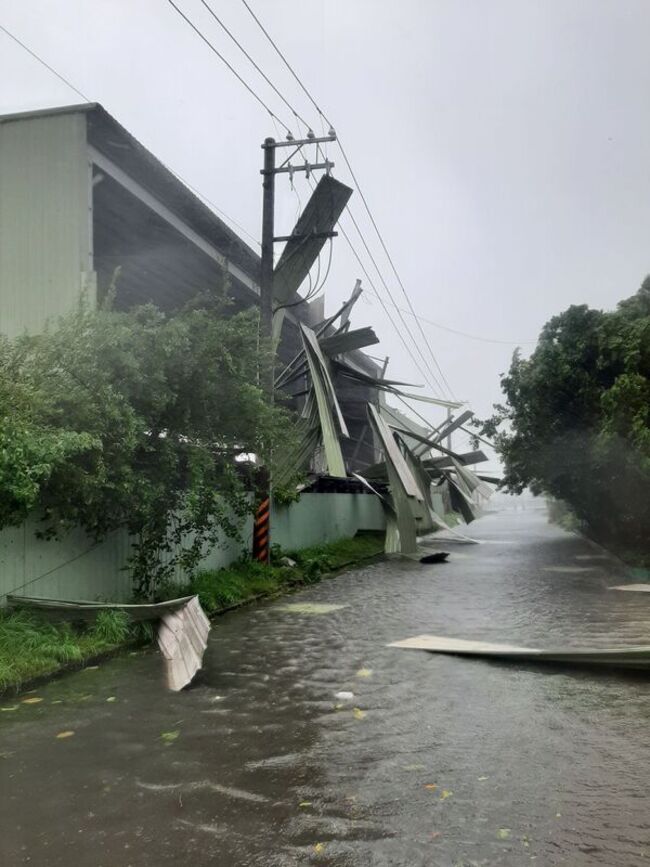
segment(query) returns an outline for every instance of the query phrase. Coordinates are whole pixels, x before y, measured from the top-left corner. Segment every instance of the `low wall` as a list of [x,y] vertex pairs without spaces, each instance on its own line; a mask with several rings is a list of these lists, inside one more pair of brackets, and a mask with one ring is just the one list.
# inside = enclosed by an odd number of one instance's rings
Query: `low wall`
[[354,536],[358,530],[385,530],[385,521],[381,502],[374,495],[322,493],[320,494],[303,494],[298,502],[286,507],[274,507],[271,516],[271,544],[279,544],[284,550],[295,550]]
[[[0,604],[4,604],[7,593],[61,599],[128,601],[133,593],[129,572],[124,568],[131,548],[131,542],[126,532],[117,531],[97,545],[81,530],[73,531],[60,541],[41,541],[35,537],[36,521],[29,521],[19,528],[10,528],[0,532]],[[363,494],[303,494],[298,501],[288,506],[273,507],[271,519],[271,541],[286,550],[295,550],[352,536],[359,530],[383,529],[385,525],[381,505],[376,497]],[[201,564],[201,568],[220,568],[237,559],[243,552],[251,549],[252,519],[248,519],[242,530],[243,546],[229,539],[208,552]],[[181,584],[184,577],[179,569],[175,579]]]

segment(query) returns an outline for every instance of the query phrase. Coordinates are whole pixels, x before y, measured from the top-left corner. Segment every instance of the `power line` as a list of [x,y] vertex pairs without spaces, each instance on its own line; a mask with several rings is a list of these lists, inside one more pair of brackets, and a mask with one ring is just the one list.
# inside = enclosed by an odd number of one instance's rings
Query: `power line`
[[286,59],[284,55],[247,2],[243,0],[241,1],[275,50],[289,71],[310,101],[316,110],[325,120],[329,125],[331,129],[333,126],[314,99],[292,67]]
[[269,107],[257,93],[239,74],[229,62],[208,39],[202,32],[180,8],[176,4],[173,0],[167,0],[167,1],[209,48],[227,67],[246,89],[266,111],[271,117],[276,119],[284,128],[289,135],[291,135],[291,130]]
[[[200,0],[213,17],[220,25],[261,75],[272,86],[274,90],[296,117],[298,121],[302,121],[306,128],[310,129],[309,125],[299,114],[279,90],[270,80],[242,45],[218,17],[210,8],[207,3],[202,0]],[[381,271],[353,214],[348,210],[349,214],[369,256],[390,298],[393,305],[398,312],[404,328],[411,338],[413,338],[410,328],[403,316],[392,295],[390,288],[386,282]],[[416,365],[419,371],[433,391],[444,391],[433,370],[423,354],[418,342],[414,340],[414,343],[426,367],[429,369],[431,378],[424,372],[416,361]],[[214,50],[214,48],[197,26],[192,23],[178,8],[172,0],[167,0],[182,16],[197,34]],[[415,360],[409,346],[403,339],[400,331],[395,324],[390,314],[386,311],[391,323],[398,333],[411,357]],[[228,68],[233,72],[241,83],[245,84],[248,91],[254,93],[234,69],[231,64],[227,63]],[[280,120],[270,110],[265,104],[263,104],[274,120]],[[225,59],[215,50],[220,59]],[[364,267],[364,272],[370,280],[369,276]],[[302,151],[301,146],[297,150]],[[375,289],[375,295],[379,296]],[[258,100],[259,101],[257,94],[254,94]]]
[[479,335],[472,334],[449,327],[436,322],[420,315],[411,313],[411,311],[400,308],[404,314],[413,315],[421,322],[432,326],[447,332],[469,339],[487,343],[506,345],[515,345],[536,344],[538,340],[526,340],[518,341],[484,337]]
[[[239,223],[221,209],[204,194],[185,179],[179,174],[161,161],[161,164],[180,181],[205,202],[214,210],[251,239],[257,246],[261,246],[260,241],[248,231]],[[41,57],[2,25],[0,23],[0,29],[19,45],[38,62],[54,75],[68,87],[80,96],[87,104],[92,104],[93,100],[88,97],[70,81],[67,79],[51,66]]]
[[262,77],[297,119],[301,121],[309,129],[309,125],[289,102],[246,50],[233,34],[231,31],[217,15],[205,0],[201,0],[201,2],[208,12],[246,57],[256,70]]
[[[407,291],[391,256],[354,171],[345,149],[339,137],[338,142],[343,157],[382,247],[406,300],[410,310],[415,319],[422,337],[432,359],[449,393],[453,396],[453,391],[446,378],[443,371],[432,350],[422,327],[418,319]],[[327,117],[275,42],[254,12],[246,0],[241,1],[262,31],[281,59],[286,67],[294,78],[319,114],[332,126],[331,121]]]
[[0,29],[42,65],[46,68],[68,87],[80,96],[87,103],[93,102],[88,97],[73,84],[44,60],[4,26],[0,24]]
[[[366,251],[372,262],[393,306],[397,312],[400,319],[409,336],[413,336],[409,327],[403,316],[401,309],[398,306],[385,280],[362,232],[350,208],[346,206],[346,210],[359,236]],[[430,387],[443,393],[444,389],[432,369],[420,347],[418,342],[414,340],[415,347],[429,373],[436,385],[434,387],[431,380],[425,374],[425,379],[428,379]],[[375,294],[379,297],[377,293],[375,288]]]

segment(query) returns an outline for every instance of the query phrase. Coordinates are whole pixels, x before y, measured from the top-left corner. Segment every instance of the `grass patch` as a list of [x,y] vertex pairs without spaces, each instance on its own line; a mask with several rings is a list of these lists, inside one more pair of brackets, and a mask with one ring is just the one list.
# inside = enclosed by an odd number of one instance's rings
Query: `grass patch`
[[[285,554],[276,548],[273,552],[271,566],[267,567],[250,560],[242,560],[226,568],[199,572],[190,583],[187,592],[198,595],[202,606],[208,614],[214,614],[223,609],[262,596],[271,596],[299,586],[317,582],[325,574],[383,552],[384,534],[368,532],[346,539]],[[279,562],[285,555],[297,563],[294,567],[283,565]]]
[[[132,624],[124,611],[100,611],[93,625],[85,626],[50,621],[38,612],[19,610],[0,610],[0,692],[18,688],[27,681],[52,674],[70,664],[80,664],[91,658],[116,649],[133,640],[152,640],[155,633],[152,623]],[[227,568],[197,573],[187,587],[160,587],[159,598],[170,598],[188,593],[198,594],[202,606],[208,614],[214,614],[233,605],[256,598],[278,594],[296,587],[316,582],[325,574],[383,552],[383,533],[368,532],[332,543],[285,554],[277,549],[273,551],[272,565],[267,567],[250,560],[243,560]],[[282,565],[278,562],[286,555],[296,562],[295,566]]]
[[124,612],[102,611],[92,626],[84,628],[75,626],[69,622],[55,623],[36,613],[19,610],[0,610],[0,692],[9,689],[16,689],[26,681],[53,673],[69,664],[78,663],[121,646],[133,636],[132,628]]

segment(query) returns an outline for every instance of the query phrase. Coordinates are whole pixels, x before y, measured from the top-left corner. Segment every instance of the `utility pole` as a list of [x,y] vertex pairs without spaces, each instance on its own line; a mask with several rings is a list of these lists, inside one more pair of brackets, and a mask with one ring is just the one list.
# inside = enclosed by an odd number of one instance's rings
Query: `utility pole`
[[[260,291],[260,311],[261,333],[263,338],[270,341],[272,337],[273,309],[274,227],[275,187],[275,164],[276,142],[274,138],[266,138],[262,147],[264,151],[263,186],[263,202],[262,225]],[[273,401],[273,370],[267,378],[266,389],[269,400]]]
[[[275,209],[275,178],[277,173],[288,173],[292,178],[294,173],[304,171],[307,176],[315,169],[325,169],[328,173],[334,164],[327,159],[323,162],[310,164],[306,159],[303,165],[292,166],[290,161],[304,146],[336,141],[335,131],[331,130],[327,136],[317,137],[310,131],[306,139],[296,140],[292,138],[279,142],[271,137],[266,138],[262,146],[264,157],[262,173],[263,179],[263,196],[260,287],[260,337],[270,344],[273,336],[274,266],[274,243],[288,240],[290,236],[275,237],[274,215]],[[267,467],[259,467],[256,482],[257,507],[255,515],[253,535],[253,557],[259,561],[268,564],[270,560],[270,527],[271,477]],[[271,406],[274,399],[274,365],[272,361],[261,373],[260,383]],[[276,149],[293,147],[294,151],[280,166],[276,168]]]

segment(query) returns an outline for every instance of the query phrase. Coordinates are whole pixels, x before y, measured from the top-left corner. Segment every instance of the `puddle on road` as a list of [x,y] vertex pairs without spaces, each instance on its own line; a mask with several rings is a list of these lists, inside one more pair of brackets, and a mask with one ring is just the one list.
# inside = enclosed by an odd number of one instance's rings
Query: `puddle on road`
[[346,604],[305,603],[290,603],[283,605],[275,606],[273,610],[287,613],[291,613],[313,615],[324,615],[350,606]]

